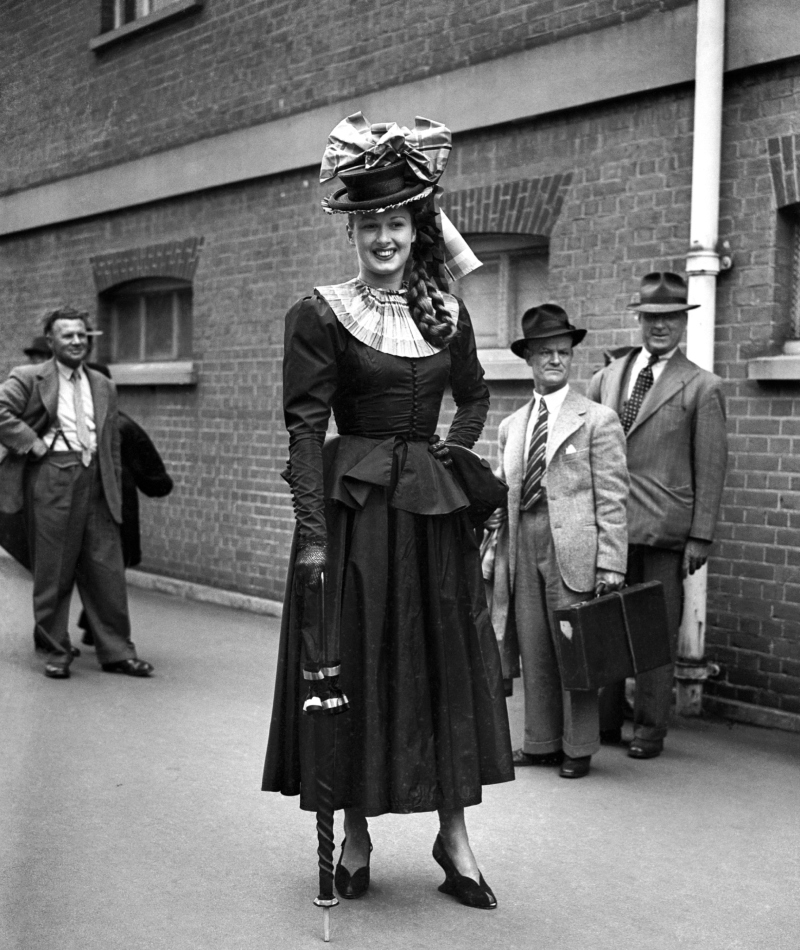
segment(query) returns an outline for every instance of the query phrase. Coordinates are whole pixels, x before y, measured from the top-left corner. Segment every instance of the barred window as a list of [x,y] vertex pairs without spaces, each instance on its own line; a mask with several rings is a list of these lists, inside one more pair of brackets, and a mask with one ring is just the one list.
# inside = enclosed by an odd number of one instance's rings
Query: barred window
[[187,16],[199,13],[203,7],[204,0],[100,0],[100,34],[90,40],[90,48],[100,54],[109,46],[153,29],[159,26]]
[[117,28],[170,6],[175,0],[113,0],[113,30]]
[[519,336],[520,319],[525,309],[548,301],[548,247],[546,239],[525,235],[486,234],[482,235],[466,235],[466,239],[484,265],[460,280],[452,289],[463,298],[471,315],[478,349],[504,349]]
[[112,363],[159,362],[191,358],[192,322],[192,290],[190,284],[180,281],[159,278],[131,281],[106,296],[108,331],[107,354]]

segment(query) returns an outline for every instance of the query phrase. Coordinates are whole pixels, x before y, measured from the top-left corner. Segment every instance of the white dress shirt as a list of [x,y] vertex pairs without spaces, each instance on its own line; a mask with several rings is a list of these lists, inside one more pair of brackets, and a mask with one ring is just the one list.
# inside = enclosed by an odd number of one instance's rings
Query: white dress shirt
[[[631,366],[626,396],[626,401],[630,399],[634,387],[640,373],[648,364],[651,355],[645,347],[642,347],[639,353]],[[654,385],[663,371],[668,361],[678,349],[677,346],[670,351],[658,357],[658,361],[651,367],[653,375]]]
[[[69,448],[78,452],[81,448],[77,433],[77,425],[74,404],[74,384],[72,380],[73,369],[56,360],[58,375],[58,414],[57,419],[44,435],[43,440],[49,448],[53,447],[55,451],[64,451]],[[80,390],[86,423],[89,433],[89,450],[94,453],[97,446],[93,401],[88,377],[82,365],[78,370]],[[57,444],[53,445],[56,438],[59,426],[68,442],[68,446],[59,435]]]
[[531,438],[538,416],[540,403],[543,398],[548,412],[548,439],[545,458],[548,465],[552,457],[550,437],[559,412],[569,390],[569,385],[565,384],[562,388],[544,396],[541,395],[534,390],[534,404],[531,411],[526,432],[523,465],[523,472],[526,467]]

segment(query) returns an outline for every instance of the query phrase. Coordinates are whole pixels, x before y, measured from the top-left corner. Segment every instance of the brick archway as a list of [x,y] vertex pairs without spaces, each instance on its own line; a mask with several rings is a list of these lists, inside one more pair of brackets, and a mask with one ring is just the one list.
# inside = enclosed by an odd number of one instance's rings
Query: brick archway
[[447,192],[443,195],[441,204],[447,215],[462,233],[481,233],[532,234],[549,237],[560,214],[566,193],[572,180],[572,172],[567,172],[531,179],[525,179]]
[[191,282],[196,269],[203,240],[202,236],[184,240],[152,245],[90,257],[97,291],[100,293],[127,281],[151,277],[174,278]]

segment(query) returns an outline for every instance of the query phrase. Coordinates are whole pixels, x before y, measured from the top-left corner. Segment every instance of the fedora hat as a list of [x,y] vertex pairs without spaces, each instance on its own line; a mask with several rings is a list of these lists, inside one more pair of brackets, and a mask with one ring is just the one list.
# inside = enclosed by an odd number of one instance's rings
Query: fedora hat
[[408,163],[403,160],[386,165],[367,168],[359,168],[339,172],[339,178],[345,187],[336,192],[324,201],[331,212],[348,213],[378,212],[391,209],[430,195],[433,191],[433,185],[410,175]]
[[644,313],[663,313],[687,311],[699,307],[699,304],[688,304],[688,291],[685,279],[679,275],[671,272],[652,272],[642,277],[639,301],[628,305],[628,309]]
[[35,336],[29,346],[23,349],[23,353],[27,356],[38,355],[43,355],[49,357],[53,355],[52,350],[45,336]]
[[586,330],[577,328],[571,324],[565,311],[556,304],[544,304],[539,306],[531,308],[524,313],[521,321],[523,337],[513,342],[510,347],[514,354],[524,359],[526,344],[531,341],[566,335],[570,335],[574,345],[580,343],[586,335]]

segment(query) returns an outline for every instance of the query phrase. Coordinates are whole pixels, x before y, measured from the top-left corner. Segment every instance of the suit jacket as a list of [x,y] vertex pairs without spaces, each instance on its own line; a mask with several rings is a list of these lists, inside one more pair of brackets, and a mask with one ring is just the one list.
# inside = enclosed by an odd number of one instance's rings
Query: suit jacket
[[[27,453],[37,438],[44,434],[57,417],[58,403],[58,375],[55,358],[39,365],[24,365],[14,368],[8,378],[0,387],[0,442],[8,451],[0,463],[0,511],[11,513],[21,510],[24,502],[23,489],[24,470],[28,460]],[[119,524],[122,520],[121,499],[120,439],[117,415],[117,396],[114,384],[103,375],[84,366],[91,387],[97,438],[97,455],[104,494],[114,520]]]
[[[699,367],[678,350],[667,363],[662,373],[645,397],[638,414],[627,435],[627,456],[632,485],[628,507],[628,527],[630,543],[682,551],[689,537],[707,541],[713,540],[727,466],[727,438],[724,400],[719,377]],[[595,375],[589,386],[588,397],[617,411],[627,370],[642,348],[638,348],[630,354],[613,362]]]
[[[629,483],[625,460],[624,434],[615,413],[592,402],[570,388],[555,421],[548,443],[549,462],[544,479],[547,492],[550,523],[559,570],[566,586],[575,591],[593,591],[597,569],[625,573],[627,557],[626,505]],[[500,462],[497,474],[508,483],[508,582],[513,592],[517,569],[517,543],[527,427],[533,404],[532,400],[501,422],[499,430]]]

